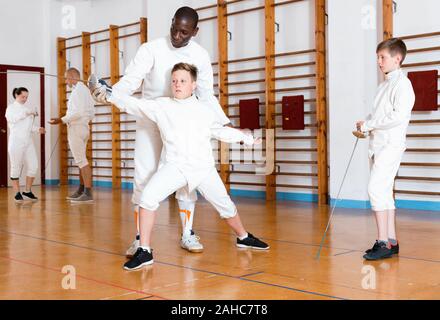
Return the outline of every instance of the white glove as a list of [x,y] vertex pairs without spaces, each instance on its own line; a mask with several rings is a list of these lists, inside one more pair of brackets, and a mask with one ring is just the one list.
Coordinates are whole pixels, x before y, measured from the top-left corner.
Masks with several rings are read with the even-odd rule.
[[247,134],[245,139],[243,141],[244,144],[250,146],[255,144],[259,144],[261,143],[261,139],[257,138],[254,138],[252,135],[248,134]]
[[108,103],[107,99],[107,95],[106,88],[103,86],[102,86],[94,89],[91,93],[92,96],[95,101],[99,103]]

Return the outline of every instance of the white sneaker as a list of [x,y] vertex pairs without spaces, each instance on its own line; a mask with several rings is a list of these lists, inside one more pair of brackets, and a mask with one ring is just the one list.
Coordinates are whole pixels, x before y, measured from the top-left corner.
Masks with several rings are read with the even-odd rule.
[[191,235],[189,236],[182,236],[180,244],[183,249],[185,249],[190,252],[197,253],[203,252],[203,246],[199,241],[200,239],[201,238],[195,235]]
[[126,251],[126,255],[127,257],[131,257],[134,256],[134,255],[140,246],[140,240],[134,240],[130,246]]

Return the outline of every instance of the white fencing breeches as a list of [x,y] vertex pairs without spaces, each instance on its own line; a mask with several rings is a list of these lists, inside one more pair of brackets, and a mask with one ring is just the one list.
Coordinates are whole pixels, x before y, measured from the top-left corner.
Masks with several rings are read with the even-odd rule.
[[27,169],[26,177],[36,177],[38,170],[38,161],[37,152],[34,144],[32,140],[25,143],[19,143],[15,141],[9,141],[8,147],[9,145],[8,151],[10,159],[11,167],[10,177],[13,179],[19,179],[23,169],[25,165]]
[[400,164],[405,148],[393,146],[386,146],[374,155],[370,162],[371,172],[368,187],[368,192],[372,208],[374,211],[395,210],[395,204],[393,196],[393,191],[394,181],[399,168]]
[[[153,175],[157,172],[163,145],[159,130],[154,122],[146,120],[136,122],[136,135],[134,161],[135,166],[134,183],[134,187],[132,199],[133,204],[139,205],[141,201],[142,193]],[[188,193],[187,188],[183,188],[177,192],[176,197],[179,200],[191,202],[195,202],[197,200],[197,196],[195,192]]]
[[[174,164],[165,164],[152,176],[142,194],[140,205],[141,207],[154,212],[159,206],[160,202],[177,190],[187,185],[187,180],[180,170]],[[198,191],[204,196],[206,200],[212,204],[219,213],[221,217],[226,219],[234,217],[237,213],[237,209],[228,194],[224,185],[215,168],[213,168],[210,172],[197,188]]]
[[69,146],[74,159],[75,165],[77,165],[80,169],[85,167],[89,164],[86,156],[87,144],[90,135],[89,126],[86,124],[72,124],[67,126],[68,140]]

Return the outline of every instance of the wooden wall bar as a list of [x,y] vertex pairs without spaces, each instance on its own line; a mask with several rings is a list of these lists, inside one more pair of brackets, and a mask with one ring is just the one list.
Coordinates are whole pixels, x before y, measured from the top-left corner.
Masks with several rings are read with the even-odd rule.
[[[218,18],[218,46],[219,50],[218,54],[219,60],[218,72],[219,74],[218,78],[219,88],[219,102],[227,116],[229,115],[228,105],[229,103],[227,81],[228,83],[228,37],[227,30],[228,32],[227,4],[225,0],[218,0],[217,4]],[[228,190],[229,191],[229,161],[230,154],[229,151],[229,144],[220,142],[220,175]]]
[[266,167],[272,169],[270,173],[266,176],[266,200],[271,201],[276,199],[276,175],[274,175],[274,166],[276,159],[276,154],[275,147],[276,143],[275,132],[275,102],[276,98],[275,93],[275,30],[275,13],[274,0],[265,0],[265,65],[265,106],[266,152]]
[[[121,154],[121,150],[120,115],[119,110],[116,106],[112,105],[111,109],[112,117],[112,163],[112,188],[120,188],[121,184],[121,177],[120,162]],[[119,30],[118,26],[112,25],[109,27],[110,43],[110,61],[111,83],[116,84],[119,79],[120,70],[119,61]]]
[[393,37],[393,0],[383,0],[383,29],[383,40],[385,40],[389,39]]
[[315,12],[316,16],[315,25],[316,62],[316,107],[317,129],[318,164],[318,200],[319,204],[327,204],[328,200],[328,172],[327,149],[327,112],[326,81],[326,48],[325,31],[326,9],[325,0],[315,0]]
[[[82,32],[82,79],[87,80],[91,73],[91,43],[90,45],[91,40],[90,33],[86,32]],[[92,143],[92,139],[89,139],[87,144],[86,155],[93,175],[93,160]],[[90,136],[91,138],[92,127],[90,125]]]
[[[64,111],[67,107],[66,100],[66,85],[64,77],[66,70],[66,39],[58,37],[57,40],[57,56],[58,80],[58,90],[59,112],[59,116],[61,116],[66,112]],[[68,183],[68,153],[61,148],[60,149],[60,184],[64,185]],[[67,140],[67,127],[63,125],[59,125],[59,130],[60,140],[64,139]]]

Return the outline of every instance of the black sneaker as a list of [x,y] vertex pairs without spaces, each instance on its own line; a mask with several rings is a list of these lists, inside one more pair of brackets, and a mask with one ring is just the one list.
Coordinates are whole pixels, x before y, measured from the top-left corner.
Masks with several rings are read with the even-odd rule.
[[399,254],[399,245],[397,242],[397,245],[391,245],[391,250],[393,255],[395,254]]
[[363,256],[364,259],[369,260],[378,260],[392,257],[393,253],[392,254],[392,249],[388,248],[386,244],[382,242],[380,242],[376,247],[376,249],[371,251]]
[[[397,245],[392,245],[391,243],[391,250],[393,255],[395,254],[399,254],[399,245],[397,242]],[[378,249],[379,248],[379,244],[377,240],[376,241],[372,248],[365,251],[367,254],[373,251]]]
[[376,241],[371,249],[368,249],[364,252],[368,254],[369,253],[378,249],[379,247],[379,243],[377,239]]
[[154,262],[152,252],[151,253],[146,250],[145,250],[140,247],[129,261],[124,264],[124,269],[127,270],[136,270],[141,268],[144,266],[152,264]]
[[270,248],[269,245],[255,237],[252,234],[248,233],[248,237],[242,240],[241,241],[238,237],[237,240],[236,246],[242,248],[249,248],[261,250],[266,250]]
[[37,201],[38,199],[32,192],[32,191],[28,192],[22,192],[23,199],[26,200]]
[[22,203],[24,200],[22,194],[19,192],[17,192],[14,198],[15,202],[18,203]]

